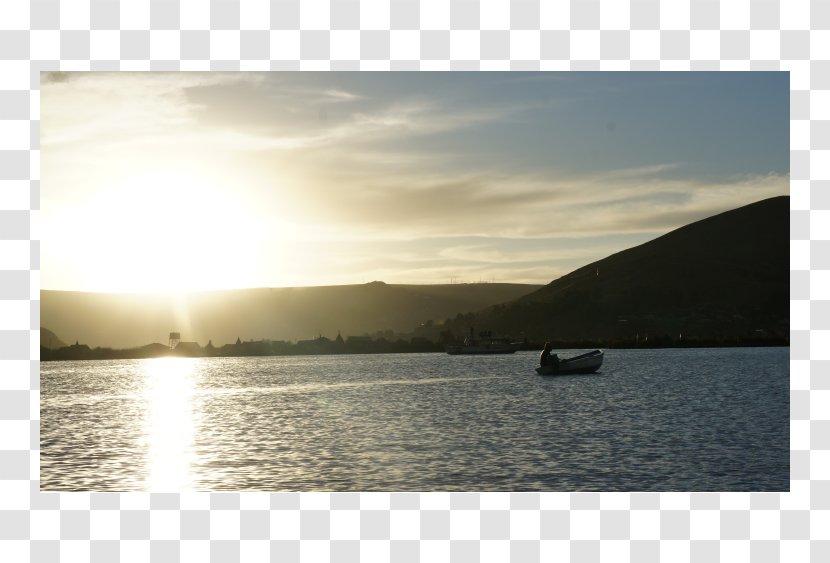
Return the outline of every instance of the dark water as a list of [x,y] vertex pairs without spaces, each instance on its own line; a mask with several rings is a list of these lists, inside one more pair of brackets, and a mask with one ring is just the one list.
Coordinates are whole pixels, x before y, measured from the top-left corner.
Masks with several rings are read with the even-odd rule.
[[41,489],[46,490],[281,490],[488,491],[503,490],[772,491],[789,490],[789,349],[783,348],[689,350],[609,350],[600,374],[542,377],[533,372],[536,354],[484,357],[431,354],[141,360],[43,363],[41,370]]

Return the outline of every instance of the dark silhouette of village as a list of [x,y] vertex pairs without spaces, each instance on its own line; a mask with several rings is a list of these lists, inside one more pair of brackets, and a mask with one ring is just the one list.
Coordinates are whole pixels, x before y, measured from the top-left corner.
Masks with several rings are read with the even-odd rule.
[[135,359],[161,357],[226,357],[346,354],[443,352],[447,344],[453,343],[455,339],[443,338],[437,342],[421,337],[391,339],[379,334],[374,337],[367,335],[342,337],[340,333],[333,339],[320,335],[313,339],[294,342],[264,339],[243,341],[239,338],[233,343],[216,346],[210,340],[204,347],[196,342],[180,340],[179,333],[171,333],[168,345],[156,343],[136,348],[126,349],[117,349],[101,347],[92,348],[85,344],[76,343],[72,345],[53,348],[41,346],[41,360]]
[[[52,348],[41,346],[41,361],[82,360],[138,359],[165,357],[238,357],[400,353],[443,353],[449,345],[463,344],[463,338],[459,338],[449,331],[441,331],[437,340],[417,336],[409,338],[388,338],[382,334],[342,337],[339,333],[334,340],[321,335],[313,339],[292,342],[266,339],[242,341],[238,337],[235,343],[216,346],[210,340],[204,347],[196,342],[179,340],[178,333],[172,333],[169,344],[155,343],[140,347],[127,349],[116,349],[105,347],[94,348],[80,343]],[[754,346],[786,346],[790,343],[784,338],[762,334],[749,334],[743,337],[699,338],[685,338],[681,336],[657,335],[632,338],[592,340],[552,340],[555,349],[607,348],[688,348]],[[544,343],[525,338],[520,340],[519,350],[539,351]]]

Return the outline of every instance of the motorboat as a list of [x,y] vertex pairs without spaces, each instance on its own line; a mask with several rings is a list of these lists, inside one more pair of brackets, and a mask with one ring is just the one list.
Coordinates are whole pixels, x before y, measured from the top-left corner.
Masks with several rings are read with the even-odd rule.
[[603,362],[604,354],[603,350],[593,350],[593,351],[566,359],[560,359],[558,365],[545,365],[536,368],[536,372],[541,375],[587,374],[596,372],[601,366]]

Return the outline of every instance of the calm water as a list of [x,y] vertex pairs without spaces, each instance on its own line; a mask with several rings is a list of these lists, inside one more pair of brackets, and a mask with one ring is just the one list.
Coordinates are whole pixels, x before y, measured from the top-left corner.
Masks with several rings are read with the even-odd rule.
[[41,369],[41,489],[46,490],[296,490],[471,490],[789,490],[789,350],[785,348],[685,350],[608,350],[600,375],[541,377],[533,372],[537,354],[526,353],[497,357],[453,356],[435,354],[136,360],[43,363]]

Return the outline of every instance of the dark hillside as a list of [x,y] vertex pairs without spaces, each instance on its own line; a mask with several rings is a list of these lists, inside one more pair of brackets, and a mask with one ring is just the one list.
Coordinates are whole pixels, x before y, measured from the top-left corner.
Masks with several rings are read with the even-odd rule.
[[585,266],[512,303],[497,306],[453,322],[451,329],[459,334],[472,325],[536,339],[581,340],[665,338],[676,339],[720,339],[774,336],[785,338],[789,330],[789,197],[782,196],[765,200],[693,223],[648,242]]

